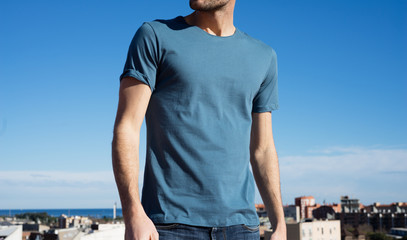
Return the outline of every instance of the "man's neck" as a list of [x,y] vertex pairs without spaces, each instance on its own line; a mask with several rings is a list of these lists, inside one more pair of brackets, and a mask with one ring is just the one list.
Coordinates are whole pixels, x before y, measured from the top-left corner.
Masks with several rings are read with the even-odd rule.
[[185,20],[188,24],[197,26],[210,34],[218,36],[230,36],[234,34],[235,30],[233,23],[233,16],[234,4],[230,4],[221,9],[214,11],[195,11],[189,15],[185,17]]

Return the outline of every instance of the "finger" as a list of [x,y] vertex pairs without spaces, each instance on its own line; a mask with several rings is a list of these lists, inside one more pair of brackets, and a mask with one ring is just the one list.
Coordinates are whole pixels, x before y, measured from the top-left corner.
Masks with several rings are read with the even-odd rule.
[[151,237],[152,240],[159,240],[159,237],[157,232],[156,232],[152,234]]

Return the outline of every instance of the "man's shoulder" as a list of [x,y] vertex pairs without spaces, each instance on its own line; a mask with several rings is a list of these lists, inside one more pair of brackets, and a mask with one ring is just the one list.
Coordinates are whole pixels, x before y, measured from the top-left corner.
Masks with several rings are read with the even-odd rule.
[[178,16],[168,19],[156,19],[148,21],[143,22],[142,26],[148,25],[151,28],[155,31],[161,31],[165,29],[169,29],[176,30],[178,27],[179,29],[180,21],[180,17],[182,16]]
[[276,55],[276,53],[273,47],[270,47],[272,46],[268,44],[258,38],[256,38],[245,32],[239,29],[239,30],[241,33],[241,34],[248,44],[249,44],[255,48],[261,50],[259,51],[264,52],[271,55]]

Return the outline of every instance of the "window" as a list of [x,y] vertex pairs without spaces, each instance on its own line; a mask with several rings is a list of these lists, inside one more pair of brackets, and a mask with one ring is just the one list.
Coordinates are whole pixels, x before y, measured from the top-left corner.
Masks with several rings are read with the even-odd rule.
[[324,234],[323,229],[321,226],[321,234]]

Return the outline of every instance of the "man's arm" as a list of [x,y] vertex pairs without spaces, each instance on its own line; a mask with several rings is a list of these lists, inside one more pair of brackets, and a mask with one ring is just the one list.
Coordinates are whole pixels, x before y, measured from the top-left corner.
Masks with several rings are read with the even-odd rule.
[[120,197],[126,229],[125,240],[147,240],[154,239],[158,240],[158,234],[153,223],[146,214],[141,204],[138,185],[139,171],[139,152],[140,130],[151,95],[151,90],[149,86],[131,77],[126,77],[121,80],[119,95],[119,101],[114,130],[114,134],[112,144],[112,162],[114,174]]
[[255,180],[264,203],[273,229],[273,239],[286,239],[286,226],[281,198],[280,181],[278,158],[274,143],[272,132],[272,125],[271,112],[263,112],[259,113],[252,113],[252,124],[250,144],[250,160]]

